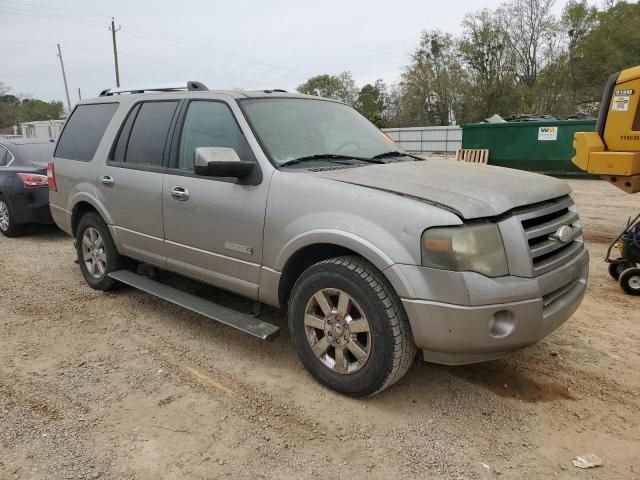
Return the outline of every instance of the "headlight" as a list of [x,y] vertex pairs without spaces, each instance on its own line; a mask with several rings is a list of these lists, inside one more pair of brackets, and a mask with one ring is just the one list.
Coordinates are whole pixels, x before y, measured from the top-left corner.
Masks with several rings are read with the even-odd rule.
[[503,276],[508,274],[506,256],[502,239],[497,225],[490,223],[455,227],[442,227],[427,229],[422,236],[422,262],[424,266],[442,269],[460,271],[473,271],[491,277]]

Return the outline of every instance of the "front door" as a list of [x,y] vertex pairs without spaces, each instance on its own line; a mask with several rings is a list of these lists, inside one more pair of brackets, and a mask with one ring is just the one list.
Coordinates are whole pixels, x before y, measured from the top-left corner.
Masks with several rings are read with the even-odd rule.
[[165,238],[167,257],[167,268],[244,295],[257,299],[262,251],[262,241],[268,182],[262,179],[257,161],[254,170],[255,174],[249,182],[241,182],[236,179],[198,176],[193,171],[195,149],[199,147],[222,147],[233,148],[242,160],[256,161],[229,105],[223,101],[199,99],[192,99],[186,105],[180,117],[170,166],[164,178],[163,199]]
[[97,196],[104,205],[108,205],[117,244],[122,254],[160,266],[164,266],[164,234],[162,210],[162,194],[164,173],[166,169],[165,148],[171,124],[180,100],[169,101],[154,101],[138,103],[130,111],[108,160],[100,171],[97,186]]

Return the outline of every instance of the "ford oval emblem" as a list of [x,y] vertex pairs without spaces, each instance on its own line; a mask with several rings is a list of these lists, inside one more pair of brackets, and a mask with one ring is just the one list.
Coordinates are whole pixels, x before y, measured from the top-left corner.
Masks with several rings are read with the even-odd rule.
[[553,239],[561,242],[566,243],[570,241],[573,234],[573,228],[567,225],[563,225],[550,237]]

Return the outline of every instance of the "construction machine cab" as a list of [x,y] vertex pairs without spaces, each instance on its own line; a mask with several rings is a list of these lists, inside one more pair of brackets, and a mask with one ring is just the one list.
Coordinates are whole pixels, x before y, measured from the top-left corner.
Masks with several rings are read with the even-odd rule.
[[603,96],[595,132],[579,132],[574,135],[574,146],[576,153],[572,160],[579,168],[589,173],[601,175],[602,177],[628,193],[640,193],[640,65],[612,75],[608,79]]

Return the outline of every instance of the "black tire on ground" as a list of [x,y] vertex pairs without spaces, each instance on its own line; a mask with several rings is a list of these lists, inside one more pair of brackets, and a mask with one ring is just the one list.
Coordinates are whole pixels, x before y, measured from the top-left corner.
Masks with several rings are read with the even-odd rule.
[[627,294],[634,295],[640,295],[640,268],[629,268],[622,272],[619,279],[619,283],[622,288]]
[[[365,397],[378,393],[398,381],[410,368],[416,355],[416,349],[408,319],[399,298],[384,276],[369,262],[359,257],[345,256],[322,261],[308,268],[295,283],[289,304],[288,314],[290,331],[295,350],[305,367],[318,382],[340,393],[354,397]],[[333,328],[337,328],[337,322],[349,326],[354,318],[365,318],[369,327],[362,342],[369,344],[368,358],[361,362],[346,344],[353,343],[349,347],[362,346],[360,333],[353,333],[350,326],[331,336],[327,330],[332,323],[326,318],[333,319]],[[344,343],[340,348],[345,358],[341,363],[351,373],[340,373],[336,371],[338,352],[335,344],[326,348],[325,361],[333,354],[333,367],[328,366],[313,350],[311,342],[316,348],[323,338]],[[347,314],[338,318],[324,315],[319,302],[315,304],[318,292],[329,292],[322,298],[328,298],[337,313],[340,309],[339,297],[345,292],[349,298]],[[311,328],[306,325],[305,315],[309,312],[309,308],[314,308],[313,316],[320,316],[323,327]],[[354,332],[360,328],[353,327]]]
[[[78,262],[82,273],[88,285],[93,289],[105,291],[112,290],[121,284],[108,276],[111,272],[125,268],[127,264],[126,259],[119,254],[116,249],[108,228],[100,215],[95,212],[88,212],[80,219],[76,235],[76,246],[78,258]],[[104,254],[102,258],[104,265],[102,271],[97,270],[93,273],[88,270],[90,268],[84,258],[83,241],[85,234],[90,228],[97,232],[102,240],[100,248],[95,248],[97,256]]]
[[8,224],[5,226],[0,226],[0,233],[7,237],[17,237],[22,236],[25,232],[26,228],[25,224],[16,223],[15,220],[14,215],[8,201],[0,194],[0,215],[2,214],[6,215],[7,220]]
[[625,269],[631,268],[636,265],[631,263],[625,262],[620,262],[618,263],[610,263],[608,269],[609,274],[614,280],[618,281],[621,274]]

